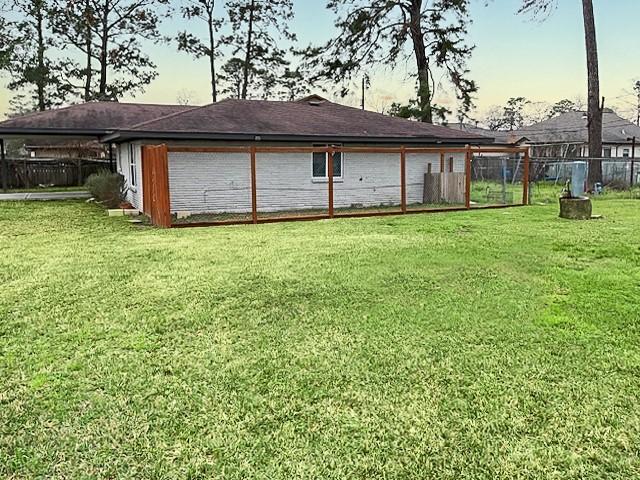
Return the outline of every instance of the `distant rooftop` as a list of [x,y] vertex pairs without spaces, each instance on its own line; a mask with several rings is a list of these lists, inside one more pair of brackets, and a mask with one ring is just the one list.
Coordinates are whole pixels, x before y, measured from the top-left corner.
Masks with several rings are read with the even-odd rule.
[[[588,143],[587,113],[583,111],[575,111],[559,115],[550,119],[516,130],[517,135],[525,136],[533,143]],[[630,138],[634,136],[640,139],[640,127],[621,117],[610,109],[605,109],[603,113],[603,142],[615,144],[630,143]]]
[[523,140],[522,135],[517,134],[515,131],[496,131],[485,128],[469,123],[455,122],[457,123],[450,123],[446,124],[447,127],[453,129],[487,137],[494,139],[494,143],[501,144],[507,144],[509,145],[516,144]]

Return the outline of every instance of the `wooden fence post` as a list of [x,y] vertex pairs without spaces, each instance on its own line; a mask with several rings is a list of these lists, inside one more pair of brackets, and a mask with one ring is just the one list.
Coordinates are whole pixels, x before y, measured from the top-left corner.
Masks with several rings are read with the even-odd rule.
[[78,158],[77,161],[77,184],[78,186],[82,186],[83,182],[82,181],[82,159]]
[[529,187],[530,165],[530,155],[528,147],[524,154],[524,160],[523,183],[523,205],[529,205]]
[[328,192],[328,213],[330,218],[334,218],[334,201],[333,168],[334,152],[333,148],[329,148],[327,155],[327,162]]
[[256,225],[258,220],[257,213],[257,193],[256,170],[256,147],[252,146],[250,149],[251,176],[251,187],[252,209],[252,222]]
[[29,173],[29,166],[26,160],[26,158],[23,158],[23,167],[24,183],[24,187],[26,188],[30,188],[31,186],[30,178]]
[[472,153],[469,145],[466,146],[465,161],[465,207],[470,210],[471,207],[471,157]]
[[400,165],[401,187],[401,209],[402,213],[407,213],[407,203],[406,180],[406,151],[405,146],[401,146],[400,159]]

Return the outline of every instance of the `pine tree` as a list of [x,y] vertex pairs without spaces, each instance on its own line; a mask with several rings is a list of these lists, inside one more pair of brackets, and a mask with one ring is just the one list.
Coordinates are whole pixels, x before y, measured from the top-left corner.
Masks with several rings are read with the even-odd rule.
[[[223,43],[230,48],[232,57],[223,68],[225,72],[224,77],[228,84],[224,90],[236,90],[238,98],[259,97],[266,97],[272,94],[279,84],[289,63],[287,59],[287,50],[279,47],[280,40],[294,42],[296,38],[289,28],[289,22],[293,17],[293,0],[228,0],[226,7],[232,33],[223,38]],[[238,73],[242,73],[238,84]]]
[[178,43],[178,49],[191,54],[196,58],[206,57],[209,63],[212,102],[216,102],[218,94],[216,68],[215,62],[217,54],[217,48],[215,34],[224,21],[215,17],[215,0],[187,0],[187,3],[181,6],[181,12],[184,18],[191,20],[198,20],[205,23],[207,27],[207,38],[204,40],[192,33],[185,30],[179,33],[176,39]]
[[0,35],[1,59],[1,67],[10,74],[9,90],[28,93],[19,94],[23,108],[42,111],[60,104],[65,101],[69,94],[69,87],[64,79],[62,63],[52,59],[49,53],[56,45],[55,39],[51,33],[50,26],[51,5],[45,0],[12,0],[4,4],[2,10],[10,9],[15,15],[16,20],[3,19],[3,29]]
[[304,53],[308,62],[316,70],[315,81],[329,80],[338,85],[343,85],[343,94],[347,93],[344,86],[362,71],[367,71],[377,65],[384,65],[392,68],[407,57],[406,50],[410,48],[415,65],[414,74],[417,84],[416,99],[406,106],[398,106],[398,112],[428,123],[433,122],[435,108],[433,102],[435,87],[433,77],[435,68],[444,69],[457,94],[461,111],[465,113],[472,109],[473,95],[478,89],[474,81],[467,79],[468,71],[466,64],[474,48],[465,44],[464,39],[469,21],[469,0],[329,0],[327,7],[337,15],[336,26],[338,30],[337,36],[322,47],[310,47]]
[[56,32],[65,44],[78,50],[85,59],[84,67],[70,70],[71,76],[82,82],[82,95],[85,101],[92,100],[116,100],[126,94],[134,94],[144,91],[145,87],[157,76],[156,66],[144,51],[140,41],[160,42],[164,40],[159,31],[162,16],[166,13],[169,0],[123,0],[115,2],[111,0],[59,0],[56,5],[54,26]]

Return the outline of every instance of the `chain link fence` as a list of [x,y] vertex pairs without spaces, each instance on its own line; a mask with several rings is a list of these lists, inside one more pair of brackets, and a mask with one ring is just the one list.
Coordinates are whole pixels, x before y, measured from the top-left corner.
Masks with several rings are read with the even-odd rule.
[[[530,165],[530,181],[529,196],[531,204],[546,204],[556,202],[567,184],[571,180],[573,168],[576,162],[587,162],[587,176],[588,174],[588,164],[593,159],[580,157],[573,158],[551,157],[532,157]],[[601,161],[602,169],[602,183],[597,185],[595,191],[591,192],[593,199],[611,199],[617,198],[626,199],[640,199],[640,163],[630,158],[602,158],[594,160]]]

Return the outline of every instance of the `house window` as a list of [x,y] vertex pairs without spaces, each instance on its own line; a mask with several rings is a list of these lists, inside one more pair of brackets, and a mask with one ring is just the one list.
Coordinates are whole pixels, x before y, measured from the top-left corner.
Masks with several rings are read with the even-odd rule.
[[626,149],[623,149],[623,154],[621,155],[625,158],[628,158],[630,155],[630,150],[628,148],[624,148]]
[[[315,180],[327,180],[328,178],[327,170],[328,164],[328,153],[324,152],[314,152],[312,155],[312,178]],[[333,175],[334,179],[342,179],[343,173],[343,156],[341,152],[333,152]],[[313,145],[317,147],[328,147],[325,145]]]
[[136,145],[132,144],[129,144],[129,161],[130,171],[129,182],[132,187],[135,187],[137,184],[137,171],[136,150]]
[[609,147],[607,147],[603,149],[603,157],[606,158],[611,158],[612,156],[612,149]]

